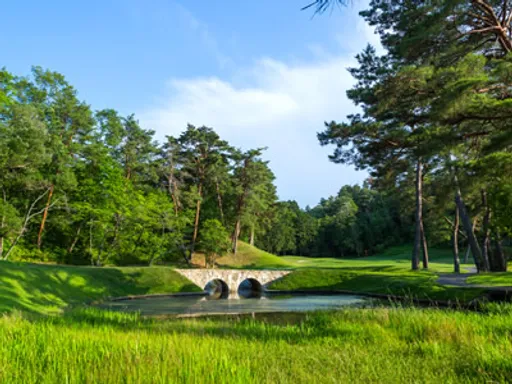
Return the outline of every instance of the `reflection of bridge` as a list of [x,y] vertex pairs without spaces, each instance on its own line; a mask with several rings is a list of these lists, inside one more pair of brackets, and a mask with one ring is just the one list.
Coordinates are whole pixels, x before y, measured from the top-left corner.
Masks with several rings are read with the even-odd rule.
[[241,270],[219,269],[177,269],[176,271],[183,275],[201,288],[206,289],[208,284],[216,281],[221,283],[223,292],[225,290],[231,294],[236,294],[241,284],[247,281],[254,287],[255,283],[264,289],[271,283],[283,277],[292,272],[289,270]]

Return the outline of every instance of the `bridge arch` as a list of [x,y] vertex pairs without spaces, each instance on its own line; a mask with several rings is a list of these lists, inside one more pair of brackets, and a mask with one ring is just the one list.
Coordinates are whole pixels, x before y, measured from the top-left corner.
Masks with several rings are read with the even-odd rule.
[[261,297],[264,291],[264,286],[255,278],[249,277],[240,282],[237,289],[238,295],[245,298],[252,298]]
[[208,293],[210,297],[215,298],[225,298],[229,297],[230,289],[228,285],[224,280],[217,278],[211,280],[205,285],[204,290]]

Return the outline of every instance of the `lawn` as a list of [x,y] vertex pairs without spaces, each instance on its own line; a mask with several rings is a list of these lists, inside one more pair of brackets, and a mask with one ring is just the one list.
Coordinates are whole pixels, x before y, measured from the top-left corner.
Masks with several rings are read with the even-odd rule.
[[[246,243],[240,241],[238,251],[236,255],[230,254],[221,258],[217,259],[218,266],[222,268],[271,269],[304,269],[311,268],[334,269],[344,268],[345,269],[363,269],[369,271],[411,271],[411,258],[412,246],[407,246],[393,247],[378,255],[361,258],[316,258],[300,256],[277,256],[261,250]],[[429,271],[434,272],[453,272],[453,261],[451,250],[444,249],[433,248],[429,250]],[[469,264],[462,264],[462,272],[466,271],[469,267],[475,266],[471,263]]]
[[[296,256],[287,256],[279,257],[260,250],[242,242],[237,256],[232,255],[219,259],[220,266],[226,268],[271,268],[294,269],[292,273],[281,280],[271,285],[270,289],[281,290],[345,290],[355,292],[390,294],[425,299],[458,301],[462,302],[469,301],[482,295],[483,289],[448,287],[437,284],[438,273],[448,273],[453,271],[451,250],[431,248],[429,270],[411,271],[410,259],[411,253],[411,247],[405,246],[392,248],[376,256],[354,259],[312,258]],[[466,270],[473,264],[463,264],[462,271]]]
[[269,288],[277,290],[341,290],[355,292],[394,295],[418,299],[440,300],[464,303],[483,296],[485,290],[478,288],[466,288],[443,286],[436,283],[438,275],[425,271],[416,272],[400,271],[374,271],[351,269],[305,269],[296,271],[273,283]]
[[64,307],[76,304],[81,304],[113,296],[191,291],[201,291],[198,287],[182,276],[168,267],[135,267],[113,268],[78,267],[21,263],[0,262],[0,313],[9,312],[15,309],[41,314],[51,314],[60,313]]
[[404,308],[348,309],[332,313],[292,314],[251,319],[234,317],[188,320],[159,320],[143,319],[136,315],[90,310],[74,310],[61,316],[40,318],[30,321],[18,313],[0,318],[0,382],[11,383],[291,383],[397,383],[401,382],[454,383],[507,382],[512,374],[512,308],[509,304],[492,313],[477,313],[427,309]]
[[[340,268],[361,269],[377,271],[411,271],[411,260],[412,246],[400,246],[391,248],[378,255],[360,258],[312,258],[296,256],[285,256],[281,258],[296,268]],[[445,249],[431,248],[429,251],[429,271],[434,272],[453,272],[453,257],[450,249]],[[463,273],[469,267],[475,266],[472,264],[461,264]]]
[[471,284],[485,285],[488,286],[507,286],[512,287],[512,272],[503,272],[501,273],[489,273],[476,275],[468,278],[467,282]]

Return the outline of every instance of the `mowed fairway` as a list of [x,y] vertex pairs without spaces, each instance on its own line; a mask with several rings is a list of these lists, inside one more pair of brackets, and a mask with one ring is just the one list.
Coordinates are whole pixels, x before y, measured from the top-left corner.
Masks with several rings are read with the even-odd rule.
[[[437,283],[439,273],[452,273],[453,269],[451,251],[446,249],[431,249],[429,269],[416,272],[411,271],[410,259],[411,247],[394,247],[379,255],[356,259],[314,258],[295,256],[287,256],[279,257],[260,250],[247,244],[242,243],[237,257],[229,256],[219,259],[219,266],[229,268],[286,268],[294,270],[291,274],[271,285],[270,288],[276,290],[342,290],[346,291],[403,296],[420,299],[442,300],[456,302],[468,302],[483,295],[484,290],[480,288],[466,288],[441,285]],[[461,268],[464,272],[472,267],[472,264],[463,264]]]
[[[393,247],[377,255],[358,258],[317,258],[298,256],[276,256],[245,243],[240,242],[239,250],[236,256],[231,255],[225,256],[216,261],[220,267],[254,268],[258,269],[263,268],[281,268],[300,269],[309,268],[338,269],[340,268],[365,270],[369,272],[376,271],[400,271],[402,272],[411,270],[411,258],[412,246]],[[453,259],[451,250],[447,249],[438,249],[434,248],[429,251],[430,262],[429,263],[429,272],[453,272]],[[470,259],[468,264],[461,264],[462,273],[463,272],[474,265]]]

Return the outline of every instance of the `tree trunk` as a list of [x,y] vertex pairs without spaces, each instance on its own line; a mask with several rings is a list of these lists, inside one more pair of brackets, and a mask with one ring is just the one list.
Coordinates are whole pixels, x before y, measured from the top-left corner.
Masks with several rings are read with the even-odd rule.
[[456,205],[455,209],[455,213],[452,239],[453,243],[454,268],[454,272],[456,273],[460,273],[460,264],[459,253],[458,242],[459,220],[459,209],[457,205]]
[[255,236],[255,232],[254,225],[251,226],[250,239],[250,245],[253,246],[254,246]]
[[[468,240],[468,244],[467,249],[465,253],[464,259],[464,263],[467,264],[469,261],[469,257],[471,250],[471,248]],[[478,219],[476,216],[473,221],[472,229],[473,233],[474,233]]]
[[42,219],[40,224],[40,228],[38,233],[37,244],[38,249],[41,249],[42,241],[42,236],[45,228],[45,224],[47,219],[49,207],[50,207],[53,194],[54,190],[54,185],[53,183],[50,187],[47,202],[44,210]]
[[467,235],[468,241],[474,260],[475,265],[478,271],[485,271],[485,266],[481,263],[482,258],[481,251],[478,242],[474,233],[472,224],[470,219],[467,213],[465,205],[463,201],[459,185],[458,184],[458,180],[456,175],[454,175],[454,179],[456,187],[455,201],[458,208],[461,221],[463,227]]
[[496,233],[495,250],[495,254],[498,267],[498,271],[505,272],[507,271],[507,262],[506,257],[503,250],[502,244],[502,240],[499,234],[500,233]]
[[82,227],[83,223],[81,222],[78,227],[77,232],[76,230],[75,236],[69,248],[68,249],[68,253],[70,254],[73,252],[74,248],[77,243],[79,239],[79,237]]
[[423,264],[423,269],[428,269],[429,265],[428,247],[425,233],[423,224],[423,220],[421,223],[422,247],[422,252],[423,258],[422,262]]
[[223,208],[222,197],[218,180],[216,179],[215,183],[216,185],[216,189],[218,205],[220,214],[221,222],[224,226],[224,215]]
[[168,192],[170,195],[172,199],[174,208],[174,212],[176,217],[178,216],[179,207],[179,203],[176,194],[176,186],[174,181],[173,180],[172,174],[169,174],[168,181]]
[[489,227],[490,217],[491,213],[488,204],[486,191],[482,189],[481,192],[482,202],[483,210],[484,208],[484,213],[482,225],[483,230],[482,251],[482,263],[485,271],[490,271],[491,267],[489,254],[490,244],[490,231]]
[[197,239],[198,233],[200,214],[202,199],[202,191],[203,187],[202,182],[201,182],[198,187],[198,191],[199,197],[197,200],[196,205],[196,211],[194,225],[194,229],[190,253],[190,257],[191,259],[194,252]]
[[238,217],[235,224],[235,227],[232,239],[232,251],[235,256],[237,252],[238,238],[240,233],[241,225],[241,221],[240,217]]
[[[1,260],[3,256],[4,246],[4,241],[3,230],[5,226],[5,216],[3,213],[0,222],[0,260]],[[6,202],[7,200],[6,193],[4,188],[2,188],[2,195],[4,206],[4,210],[5,208]]]
[[114,234],[111,242],[110,242],[107,254],[104,260],[102,261],[106,262],[110,257],[114,249],[118,242],[120,226],[122,218],[120,214],[119,213],[115,213],[115,221]]
[[179,249],[182,254],[183,257],[185,261],[188,266],[191,266],[191,261],[187,254],[187,249],[182,243],[180,246],[179,244]]
[[37,197],[32,203],[28,209],[25,215],[21,230],[19,232],[3,257],[3,260],[7,260],[10,254],[27,230],[28,225],[32,218],[46,211],[47,212],[53,205],[46,206],[42,211],[33,212],[38,202],[48,193],[50,189],[48,189]]
[[177,193],[178,186],[177,185],[176,179],[174,176],[174,172],[175,168],[174,165],[174,161],[172,160],[172,156],[170,156],[169,159],[170,160],[169,171],[167,177],[167,182],[168,192],[172,199],[174,207],[175,216],[177,217],[179,212],[180,204]]
[[417,160],[416,169],[416,178],[415,182],[416,186],[416,202],[415,225],[415,237],[413,250],[412,257],[412,270],[419,270],[419,256],[421,247],[422,237],[422,165],[421,158]]

